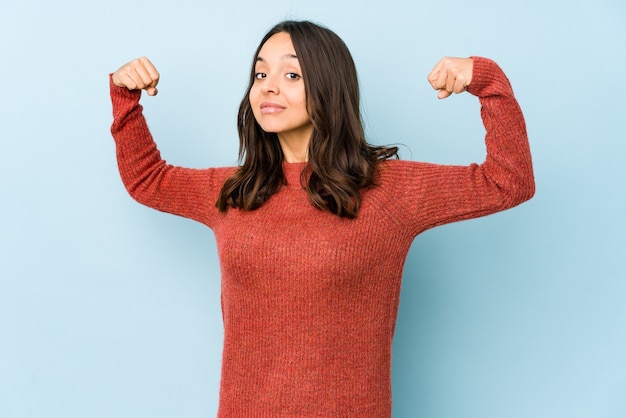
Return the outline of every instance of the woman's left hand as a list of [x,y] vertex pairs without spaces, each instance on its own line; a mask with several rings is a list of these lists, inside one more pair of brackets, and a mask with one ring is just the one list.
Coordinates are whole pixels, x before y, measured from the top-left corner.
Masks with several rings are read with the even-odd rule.
[[473,65],[473,60],[470,58],[460,58],[444,57],[438,62],[428,76],[428,81],[434,89],[439,91],[438,98],[443,99],[448,97],[453,93],[461,93],[465,91],[470,84],[472,79]]

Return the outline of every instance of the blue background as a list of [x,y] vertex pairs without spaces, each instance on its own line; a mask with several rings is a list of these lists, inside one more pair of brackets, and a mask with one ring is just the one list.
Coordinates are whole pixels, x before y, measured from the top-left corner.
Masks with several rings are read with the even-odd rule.
[[509,76],[527,120],[536,171],[537,197],[518,208],[482,219],[440,227],[417,237],[407,261],[393,356],[394,417],[462,418],[626,417],[626,369],[625,164],[626,6],[617,0],[504,2],[493,0],[430,2],[389,1],[247,1],[211,3],[202,1],[33,1],[1,0],[0,15],[0,418],[213,417],[217,408],[222,332],[219,293],[219,269],[212,232],[199,224],[142,207],[128,197],[116,172],[107,74],[137,56],[148,55],[162,73],[159,97],[143,97],[149,122],[165,158],[173,164],[195,167],[235,165],[237,148],[235,118],[256,44],[273,24],[286,18],[310,19],[328,26],[345,39],[359,68],[367,133],[373,143],[402,143],[402,158],[454,164],[482,161],[484,154],[478,100],[466,94],[438,102],[425,77],[441,56],[483,55],[495,59]]

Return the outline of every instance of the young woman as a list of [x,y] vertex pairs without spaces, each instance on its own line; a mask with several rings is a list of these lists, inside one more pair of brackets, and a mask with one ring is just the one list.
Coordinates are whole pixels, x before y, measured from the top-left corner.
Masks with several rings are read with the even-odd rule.
[[263,38],[255,54],[249,84],[238,113],[241,166],[234,168],[189,169],[167,165],[161,158],[138,104],[142,88],[150,95],[157,94],[158,72],[148,59],[142,57],[123,66],[110,77],[114,119],[112,127],[121,177],[132,198],[153,208],[197,220],[214,230],[221,265],[224,340],[219,417],[389,417],[391,413],[391,347],[397,313],[402,269],[412,240],[420,233],[435,226],[494,213],[512,207],[530,198],[534,192],[532,165],[523,116],[506,77],[494,62],[483,58],[443,58],[427,78],[441,98],[466,91],[480,98],[481,113],[486,130],[487,159],[480,165],[448,166],[397,160],[397,148],[372,146],[366,142],[360,118],[357,76],[350,53],[340,38],[329,30],[309,22],[284,21],[276,26]]

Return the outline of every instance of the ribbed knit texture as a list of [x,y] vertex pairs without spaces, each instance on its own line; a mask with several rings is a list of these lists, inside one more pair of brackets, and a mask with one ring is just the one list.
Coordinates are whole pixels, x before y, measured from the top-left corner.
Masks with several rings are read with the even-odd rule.
[[487,158],[481,165],[451,166],[396,160],[381,163],[378,186],[364,191],[362,208],[357,220],[347,220],[313,208],[298,179],[305,164],[282,164],[288,183],[258,210],[248,212],[232,209],[225,214],[218,213],[215,203],[224,180],[234,172],[234,168],[192,169],[171,166],[162,160],[142,115],[139,92],[111,86],[114,119],[112,130],[117,146],[118,166],[125,186],[134,199],[152,208],[197,220],[214,230],[221,265],[224,342],[219,417],[350,417],[383,418],[391,415],[391,348],[398,307],[402,269],[414,236],[434,226],[490,214],[516,205],[530,198],[534,192],[532,165],[523,117],[508,81],[497,65],[488,59],[474,57],[474,75],[469,91],[480,98],[482,118],[486,129]]

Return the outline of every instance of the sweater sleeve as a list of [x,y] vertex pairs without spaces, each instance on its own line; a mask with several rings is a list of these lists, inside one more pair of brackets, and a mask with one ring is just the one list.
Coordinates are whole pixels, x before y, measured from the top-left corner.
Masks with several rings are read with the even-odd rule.
[[451,166],[423,163],[413,163],[401,164],[399,178],[395,178],[398,195],[403,202],[398,206],[410,231],[416,235],[427,229],[444,224],[483,216],[511,208],[529,199],[534,195],[535,187],[530,150],[524,118],[508,79],[496,63],[486,58],[472,57],[474,61],[472,81],[467,92],[478,97],[481,105],[481,116],[486,131],[485,140],[487,155],[482,165],[474,163],[467,166]]
[[142,113],[143,107],[138,103],[142,92],[137,90],[132,91],[116,86],[110,76],[110,92],[113,109],[113,120],[111,132],[115,141],[118,166],[122,181],[131,197],[140,203],[157,210],[170,213],[198,221],[210,227],[217,214],[215,206],[216,199],[224,179],[224,169],[195,169],[178,167],[168,164],[162,159]]

